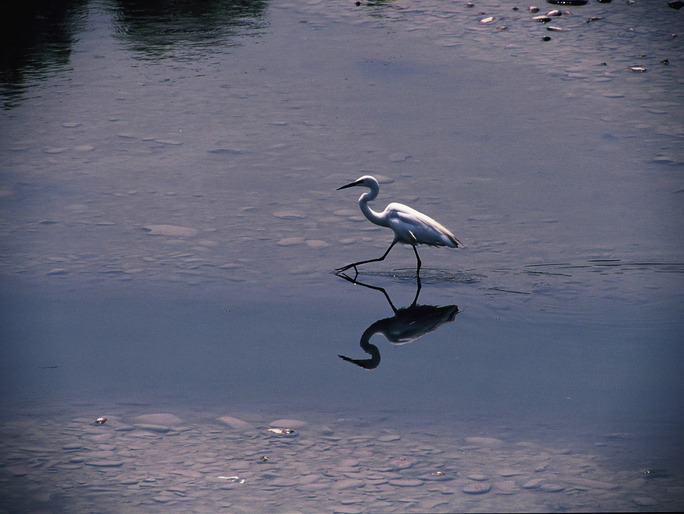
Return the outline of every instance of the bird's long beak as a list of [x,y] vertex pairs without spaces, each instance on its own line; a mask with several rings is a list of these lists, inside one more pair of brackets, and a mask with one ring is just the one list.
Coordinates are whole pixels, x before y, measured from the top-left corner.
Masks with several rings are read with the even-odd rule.
[[347,184],[336,189],[339,190],[340,190],[355,186],[356,186],[361,182],[357,180],[357,181]]

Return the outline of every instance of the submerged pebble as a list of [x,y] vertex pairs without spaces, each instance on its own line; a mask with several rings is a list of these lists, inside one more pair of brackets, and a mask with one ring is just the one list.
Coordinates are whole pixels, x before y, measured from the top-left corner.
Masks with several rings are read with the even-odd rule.
[[646,496],[637,496],[632,499],[632,500],[637,506],[644,507],[651,507],[657,505],[657,501],[654,498]]
[[146,225],[142,228],[150,234],[156,236],[160,235],[162,236],[185,237],[191,237],[197,234],[198,230],[193,228],[187,227],[164,224],[157,225]]
[[462,491],[467,494],[471,494],[475,495],[488,493],[491,489],[491,484],[478,482],[474,482],[468,484],[462,488]]
[[278,419],[271,422],[270,425],[272,427],[280,427],[297,428],[301,428],[305,427],[308,423],[304,421],[296,419],[282,418],[284,419]]
[[423,485],[424,483],[422,480],[409,478],[401,478],[397,479],[389,480],[389,485],[397,487],[417,487]]
[[153,414],[149,414],[137,416],[134,420],[138,423],[146,424],[167,425],[177,425],[183,423],[183,420],[179,417],[173,414],[163,413],[155,413]]
[[235,430],[242,431],[246,431],[254,429],[252,425],[238,418],[233,417],[229,416],[225,416],[218,418],[219,421],[229,427]]
[[274,212],[273,215],[278,218],[283,219],[302,219],[307,217],[306,213],[300,211],[292,210],[280,210]]
[[494,448],[498,447],[503,445],[503,441],[499,439],[490,437],[466,437],[465,440],[467,444],[475,446]]
[[522,485],[522,488],[527,489],[534,489],[540,487],[540,486],[544,481],[544,479],[540,478],[536,479],[533,479],[529,480]]
[[168,433],[171,429],[167,426],[154,424],[139,423],[134,426],[139,429],[162,434]]
[[566,488],[565,487],[559,484],[551,483],[544,483],[539,486],[540,490],[553,493],[562,491]]

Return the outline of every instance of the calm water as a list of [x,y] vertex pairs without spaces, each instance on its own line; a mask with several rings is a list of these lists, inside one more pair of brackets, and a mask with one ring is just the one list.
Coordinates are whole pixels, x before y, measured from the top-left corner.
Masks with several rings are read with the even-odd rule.
[[[683,508],[684,347],[683,334],[684,75],[682,14],[664,2],[596,3],[568,8],[545,24],[531,19],[556,7],[541,2],[539,14],[506,2],[363,2],[312,2],[65,2],[44,11],[19,15],[3,46],[0,125],[1,422],[0,509],[42,511],[435,511],[518,511],[675,510]],[[420,249],[424,267],[418,292],[411,248],[396,247],[384,262],[364,266],[355,285],[332,273],[335,267],[384,253],[392,234],[365,221],[356,204],[360,191],[335,189],[369,172],[382,181],[376,208],[401,200],[436,218],[466,244],[464,249]],[[296,430],[292,435],[267,432],[271,426]]]

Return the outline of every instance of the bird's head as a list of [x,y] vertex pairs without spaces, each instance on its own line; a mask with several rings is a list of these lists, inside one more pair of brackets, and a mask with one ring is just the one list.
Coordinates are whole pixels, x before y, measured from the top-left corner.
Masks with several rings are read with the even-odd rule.
[[364,175],[355,181],[351,183],[345,185],[338,188],[338,190],[344,189],[352,187],[359,186],[367,187],[371,189],[378,187],[378,181],[373,177],[369,175]]

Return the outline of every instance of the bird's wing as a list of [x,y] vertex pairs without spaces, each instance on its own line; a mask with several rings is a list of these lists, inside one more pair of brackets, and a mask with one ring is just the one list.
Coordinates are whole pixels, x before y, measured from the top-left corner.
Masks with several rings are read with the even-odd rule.
[[388,206],[390,226],[400,238],[404,242],[411,244],[443,245],[457,247],[459,242],[449,230],[435,220],[424,214],[412,208],[401,204],[393,203]]

